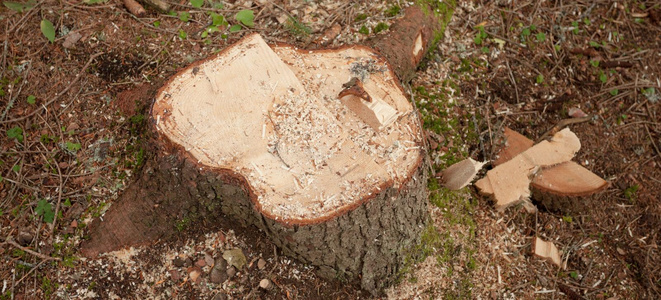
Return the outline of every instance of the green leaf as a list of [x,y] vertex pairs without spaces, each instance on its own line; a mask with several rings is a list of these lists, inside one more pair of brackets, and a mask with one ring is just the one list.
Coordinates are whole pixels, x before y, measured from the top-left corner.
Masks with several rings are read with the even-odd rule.
[[188,22],[189,21],[190,13],[186,12],[180,12],[179,15],[179,19],[184,22]]
[[239,21],[246,26],[251,27],[255,26],[254,25],[254,12],[251,10],[247,9],[239,11],[234,18]]
[[481,50],[484,54],[486,54],[490,53],[490,49],[487,47],[482,47]]
[[212,19],[212,26],[224,26],[228,25],[227,20],[226,22],[224,16],[212,12],[210,15]]
[[65,207],[70,207],[72,205],[70,200],[68,197],[62,205]]
[[544,81],[544,76],[541,74],[539,74],[536,78],[536,83],[538,84],[542,84]]
[[37,205],[35,211],[38,215],[43,217],[44,222],[48,223],[52,223],[54,220],[54,213],[51,205],[47,200],[43,199],[37,203]]
[[530,28],[524,28],[522,31],[522,36],[526,37],[530,35],[531,33],[531,32]]
[[5,1],[4,0],[3,5],[12,10],[21,13],[34,7],[35,3],[36,2],[31,0],[24,3],[9,1]]
[[538,42],[542,42],[546,40],[546,36],[545,33],[539,32],[541,33],[537,33],[536,36]]
[[598,43],[593,41],[590,41],[589,44],[591,47],[598,48],[602,46]]
[[482,43],[482,39],[478,34],[474,39],[474,43],[477,45],[481,45]]
[[20,165],[15,165],[12,167],[12,171],[15,171],[13,172],[18,173],[20,171],[21,167]]
[[53,25],[49,20],[45,19],[43,19],[40,24],[41,30],[44,36],[52,43],[54,42],[55,38],[55,30]]
[[66,143],[66,147],[70,152],[75,153],[82,148],[80,143],[74,143],[67,141]]
[[190,0],[191,5],[196,8],[201,8],[203,6],[204,2],[204,0]]
[[600,62],[597,60],[590,60],[590,64],[594,67],[598,67]]
[[600,81],[605,84],[607,82],[608,78],[608,77],[605,73],[600,71],[599,78]]
[[182,39],[186,39],[187,37],[187,33],[181,29],[180,28],[178,33],[180,38]]
[[234,25],[232,25],[229,30],[232,33],[240,31],[242,27],[240,25],[236,24]]
[[30,104],[35,104],[36,102],[36,97],[33,95],[29,95],[27,98],[27,103]]
[[158,28],[159,27],[161,22],[159,21],[154,21],[153,24],[154,27]]
[[619,90],[618,89],[614,89],[610,91],[610,94],[613,96],[615,96],[619,94]]
[[19,127],[15,126],[7,131],[7,136],[11,139],[17,139],[19,142],[23,142],[23,130]]

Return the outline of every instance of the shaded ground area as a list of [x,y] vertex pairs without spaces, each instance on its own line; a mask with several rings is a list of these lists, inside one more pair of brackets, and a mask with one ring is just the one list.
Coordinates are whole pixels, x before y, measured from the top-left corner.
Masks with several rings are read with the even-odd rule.
[[[282,256],[257,230],[235,226],[230,220],[221,220],[209,234],[190,232],[188,240],[109,255],[96,261],[81,259],[77,246],[86,236],[86,224],[104,213],[146,159],[140,134],[145,125],[145,110],[155,89],[180,67],[219,51],[248,32],[259,31],[269,42],[287,42],[303,47],[320,47],[317,38],[337,30],[328,46],[357,43],[374,34],[387,34],[387,26],[397,18],[404,1],[359,2],[329,1],[308,2],[262,1],[198,2],[171,2],[173,14],[162,14],[151,8],[143,19],[132,16],[119,1],[92,3],[42,1],[29,7],[5,5],[0,8],[1,43],[0,106],[0,220],[2,297],[6,299],[49,298],[187,298],[337,299],[370,298],[369,294],[356,288],[354,283],[319,279],[313,269]],[[593,299],[658,298],[661,293],[661,258],[658,247],[661,224],[661,129],[659,105],[661,90],[661,8],[654,1],[602,2],[547,2],[460,1],[446,36],[409,88],[429,132],[430,156],[436,172],[465,157],[489,161],[499,152],[502,127],[510,127],[535,140],[560,121],[578,115],[577,109],[593,118],[570,126],[584,144],[574,160],[612,183],[606,191],[594,197],[575,200],[583,203],[581,210],[567,208],[528,214],[521,206],[499,213],[471,188],[451,193],[430,180],[432,221],[423,234],[423,240],[399,284],[386,292],[390,298],[548,298]],[[553,241],[563,252],[564,270],[530,255],[530,245],[535,236]],[[239,248],[247,260],[242,268],[223,265],[223,255]],[[243,9],[254,11],[254,28],[243,24],[234,17]],[[44,18],[52,22],[56,38],[51,44],[40,31]],[[273,283],[268,291],[258,287],[263,278]]]

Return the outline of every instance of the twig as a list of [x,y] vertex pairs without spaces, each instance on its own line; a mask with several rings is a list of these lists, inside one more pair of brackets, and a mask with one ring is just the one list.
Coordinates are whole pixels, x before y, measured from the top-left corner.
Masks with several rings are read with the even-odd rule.
[[537,143],[546,138],[547,136],[552,135],[556,133],[565,127],[569,125],[581,123],[586,122],[591,120],[593,118],[590,116],[585,116],[587,117],[578,118],[574,118],[564,119],[559,122],[554,126],[543,134],[536,142]]
[[516,81],[516,80],[513,75],[512,71],[510,67],[509,60],[510,59],[506,58],[506,65],[508,69],[510,77],[510,78],[515,89],[515,94],[517,102],[518,103],[520,103],[519,95],[518,91],[518,87]]
[[103,52],[99,52],[91,56],[90,58],[73,81],[65,88],[61,92],[57,94],[39,108],[34,110],[26,115],[25,116],[5,121],[0,121],[0,124],[4,124],[16,122],[24,120],[34,115],[43,109],[45,109],[51,104],[61,97],[63,95],[68,92],[69,89],[76,83],[77,83],[91,63],[95,58],[103,54]]
[[6,238],[4,243],[7,243],[15,247],[28,253],[38,257],[44,260],[52,260],[61,261],[62,259],[58,257],[54,257],[48,256],[45,255],[34,251],[20,245],[14,241],[12,237],[11,238],[10,236]]
[[10,99],[5,109],[0,117],[0,120],[4,120],[6,116],[9,111],[13,106],[16,99],[20,96],[22,89],[24,85],[28,80],[28,76],[32,66],[32,65],[31,61],[30,63],[29,61],[27,69],[25,70],[25,74],[17,92],[15,96]]

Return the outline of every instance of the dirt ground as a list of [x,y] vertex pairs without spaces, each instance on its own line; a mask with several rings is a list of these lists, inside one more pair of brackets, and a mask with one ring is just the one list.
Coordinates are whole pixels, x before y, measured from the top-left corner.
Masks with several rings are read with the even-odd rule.
[[[302,47],[319,47],[318,38],[339,28],[327,47],[358,43],[375,34],[388,34],[387,26],[398,19],[407,1],[167,1],[173,13],[162,13],[150,6],[140,19],[128,12],[120,0],[33,1],[22,4],[4,2],[0,9],[0,230],[0,299],[127,299],[351,299],[374,298],[354,283],[320,279],[312,268],[284,256],[256,229],[239,227],[224,218],[206,232],[192,233],[180,241],[112,253],[95,260],[85,259],[77,251],[90,221],[102,216],[140,168],[146,156],[141,135],[153,91],[176,70],[219,51],[247,33],[260,32],[268,42],[290,43]],[[573,204],[550,209],[533,197],[540,211],[533,214],[518,205],[500,213],[471,186],[454,193],[440,187],[435,177],[429,182],[431,225],[425,231],[419,254],[406,269],[399,283],[386,291],[383,298],[404,299],[488,298],[493,299],[565,298],[574,299],[658,299],[661,295],[661,258],[659,247],[661,224],[661,5],[654,1],[459,1],[445,36],[406,89],[411,92],[429,134],[430,157],[437,172],[466,157],[489,162],[498,154],[503,127],[509,127],[536,141],[561,120],[587,115],[590,120],[570,125],[583,144],[574,160],[611,183],[608,188],[596,196],[573,199]],[[563,268],[529,254],[535,236],[555,243],[562,253]],[[254,13],[253,27],[236,20],[237,12],[248,9]],[[52,22],[53,43],[47,38],[50,27],[44,20]],[[268,279],[269,289],[258,287]]]

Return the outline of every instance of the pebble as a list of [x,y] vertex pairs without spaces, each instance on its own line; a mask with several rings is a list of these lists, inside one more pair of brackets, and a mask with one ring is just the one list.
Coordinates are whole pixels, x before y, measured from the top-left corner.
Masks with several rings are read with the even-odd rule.
[[272,286],[270,280],[266,279],[262,279],[259,284],[260,288],[267,290],[271,288]]
[[231,266],[227,269],[226,274],[227,274],[229,278],[232,278],[235,274],[236,276],[236,269],[232,266]]
[[229,277],[226,271],[215,267],[211,270],[210,275],[210,281],[215,284],[218,284],[226,281]]
[[177,267],[183,267],[185,263],[186,262],[182,259],[178,257],[173,260],[173,265]]
[[206,253],[205,254],[204,260],[206,264],[206,265],[211,266],[215,266],[213,257],[210,254]]
[[200,259],[196,262],[196,266],[202,267],[206,266],[206,263],[204,259]]
[[264,269],[266,265],[266,261],[262,258],[261,257],[258,261],[257,265],[260,270],[263,270]]
[[227,299],[227,295],[223,293],[219,293],[215,295],[212,299],[213,300],[225,300]]
[[171,279],[175,282],[179,281],[179,280],[181,277],[178,271],[173,269],[169,271]]

